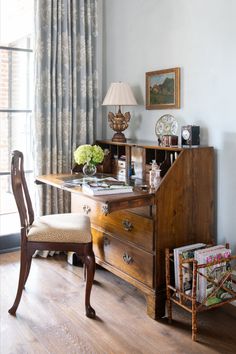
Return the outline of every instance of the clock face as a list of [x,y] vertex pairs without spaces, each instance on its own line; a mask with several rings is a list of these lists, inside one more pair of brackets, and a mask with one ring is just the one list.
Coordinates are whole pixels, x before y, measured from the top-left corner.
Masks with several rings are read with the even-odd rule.
[[182,131],[182,136],[184,140],[188,140],[190,138],[190,134],[189,130],[185,129]]

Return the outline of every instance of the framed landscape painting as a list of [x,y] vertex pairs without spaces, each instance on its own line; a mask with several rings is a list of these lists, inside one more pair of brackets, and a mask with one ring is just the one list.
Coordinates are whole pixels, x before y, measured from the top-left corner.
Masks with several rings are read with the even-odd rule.
[[171,68],[173,69],[168,69],[156,71],[148,72],[146,74],[146,109],[150,110],[153,109],[163,109],[180,108],[180,68]]

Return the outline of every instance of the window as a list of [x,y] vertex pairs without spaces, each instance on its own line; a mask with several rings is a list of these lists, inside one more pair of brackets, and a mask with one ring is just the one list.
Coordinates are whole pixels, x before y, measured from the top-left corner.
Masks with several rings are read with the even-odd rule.
[[[0,133],[0,236],[19,233],[19,219],[14,199],[11,191],[10,174],[10,159],[11,151],[15,149],[20,150],[24,153],[26,175],[29,185],[32,183],[33,175],[32,166],[32,107],[33,77],[33,60],[32,39],[33,17],[33,0],[1,0],[0,3]],[[2,243],[0,243],[0,248],[2,247]]]

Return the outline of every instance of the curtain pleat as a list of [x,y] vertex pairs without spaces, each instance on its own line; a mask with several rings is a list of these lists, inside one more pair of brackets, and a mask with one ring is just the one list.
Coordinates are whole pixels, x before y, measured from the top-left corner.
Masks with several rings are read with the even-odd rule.
[[[73,153],[78,145],[94,142],[96,122],[98,111],[97,88],[97,62],[96,58],[97,42],[97,0],[35,0],[35,78],[35,127],[34,131],[35,149],[35,170],[37,175],[61,173],[66,173],[71,170],[73,163]],[[42,214],[70,212],[70,194],[50,187],[44,186],[39,199],[38,212]]]

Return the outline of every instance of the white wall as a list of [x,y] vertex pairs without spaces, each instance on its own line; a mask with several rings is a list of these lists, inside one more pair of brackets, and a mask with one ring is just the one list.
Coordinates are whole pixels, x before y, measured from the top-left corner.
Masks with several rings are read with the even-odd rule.
[[[236,112],[235,104],[236,98],[236,22],[235,18],[236,10],[236,0],[103,0],[103,52],[102,83],[103,98],[110,83],[117,81],[128,81],[134,90],[139,106],[135,107],[129,107],[132,117],[130,126],[125,133],[126,137],[150,140],[155,140],[155,123],[161,115],[169,113],[175,116],[180,126],[186,124],[197,124],[201,126],[201,142],[216,147],[216,207],[218,242],[229,241],[236,252]],[[181,109],[175,110],[145,110],[145,72],[173,67],[181,67]],[[109,138],[114,134],[108,127],[106,109],[103,113],[103,137]]]

